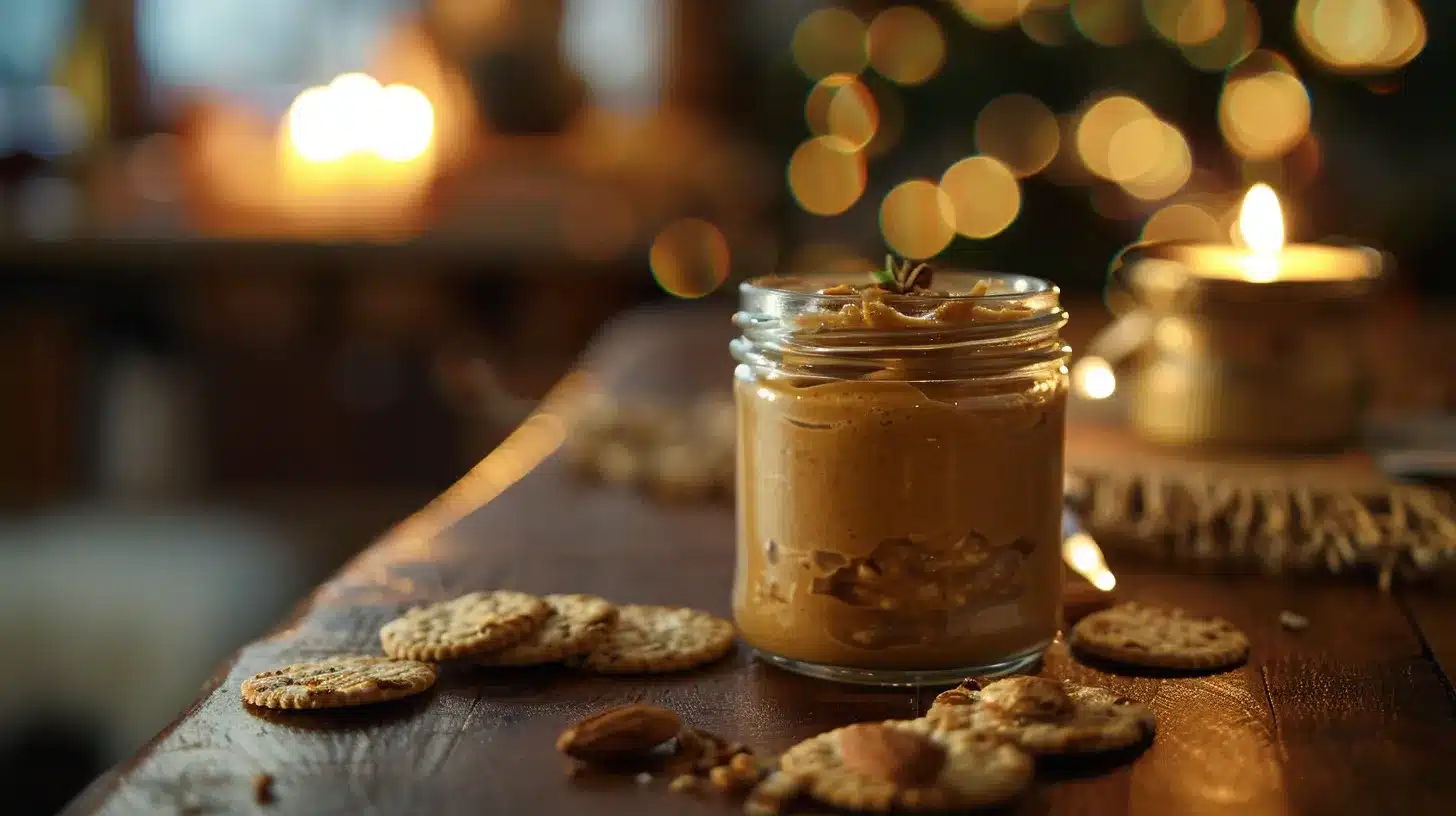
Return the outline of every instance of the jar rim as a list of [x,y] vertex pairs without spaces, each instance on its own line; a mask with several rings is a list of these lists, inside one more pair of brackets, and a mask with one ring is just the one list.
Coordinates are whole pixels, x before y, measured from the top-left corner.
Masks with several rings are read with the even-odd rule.
[[[981,302],[996,304],[1025,300],[1040,295],[1060,296],[1060,288],[1047,280],[1033,276],[977,270],[937,269],[934,276],[937,284],[952,282],[964,291],[948,291],[932,295],[915,292],[891,295],[910,306],[930,306],[950,302]],[[843,273],[823,271],[785,275],[772,274],[756,277],[739,284],[740,295],[767,294],[793,297],[806,305],[842,305],[860,301],[861,294],[823,294],[819,290],[847,282]],[[968,290],[980,281],[1003,285],[1000,290],[971,295]]]

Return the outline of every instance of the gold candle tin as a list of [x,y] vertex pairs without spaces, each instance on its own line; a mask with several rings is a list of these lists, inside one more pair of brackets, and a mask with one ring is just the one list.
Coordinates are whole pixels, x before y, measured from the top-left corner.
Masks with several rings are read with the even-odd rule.
[[1128,399],[1131,426],[1142,436],[1156,443],[1264,448],[1331,448],[1345,445],[1356,437],[1371,394],[1371,378],[1364,339],[1370,302],[1381,275],[1382,259],[1379,252],[1365,247],[1328,247],[1332,253],[1341,253],[1336,275],[1259,282],[1199,274],[1188,245],[1171,242],[1131,246],[1113,266],[1113,280],[1150,319],[1147,338],[1138,353]]

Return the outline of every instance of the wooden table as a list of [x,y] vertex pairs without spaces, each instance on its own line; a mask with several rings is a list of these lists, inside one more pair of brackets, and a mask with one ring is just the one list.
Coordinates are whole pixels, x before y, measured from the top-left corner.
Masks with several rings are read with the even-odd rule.
[[[790,675],[751,662],[742,651],[702,672],[647,678],[599,678],[554,668],[507,671],[448,666],[436,690],[412,701],[351,711],[264,716],[245,710],[238,697],[239,682],[261,669],[344,651],[376,651],[378,627],[408,605],[487,587],[599,593],[621,601],[689,604],[728,614],[734,526],[725,506],[657,506],[629,493],[582,485],[553,454],[563,437],[559,409],[583,389],[686,391],[729,372],[721,328],[684,330],[680,316],[642,316],[614,326],[535,417],[448,493],[372,547],[317,591],[280,630],[242,649],[174,725],[74,801],[69,813],[483,813],[722,814],[739,812],[737,803],[668,793],[663,779],[643,786],[630,779],[568,779],[552,742],[565,726],[608,705],[641,700],[669,706],[698,726],[774,752],[822,730],[857,721],[919,716],[938,690],[879,690],[840,686]],[[1433,595],[1381,595],[1372,585],[1186,575],[1115,563],[1126,596],[1226,617],[1249,633],[1255,646],[1247,666],[1206,678],[1116,677],[1081,666],[1057,646],[1046,661],[1048,673],[1099,683],[1152,704],[1160,721],[1157,738],[1140,759],[1119,767],[1044,777],[1015,812],[1070,814],[1442,814],[1456,812],[1456,698],[1450,681],[1456,665],[1456,598]],[[253,779],[272,774],[276,800],[264,809],[253,801]],[[1285,608],[1309,617],[1308,630],[1287,632],[1277,621]],[[724,361],[705,375],[699,360]]]

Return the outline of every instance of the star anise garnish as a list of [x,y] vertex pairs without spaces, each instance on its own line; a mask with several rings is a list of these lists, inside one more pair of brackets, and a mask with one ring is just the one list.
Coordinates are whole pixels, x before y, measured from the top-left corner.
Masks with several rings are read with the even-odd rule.
[[886,255],[885,268],[872,270],[872,275],[878,287],[888,292],[903,295],[910,294],[916,289],[928,289],[932,284],[933,270],[926,263],[913,263],[908,260],[902,260],[898,265],[892,255]]

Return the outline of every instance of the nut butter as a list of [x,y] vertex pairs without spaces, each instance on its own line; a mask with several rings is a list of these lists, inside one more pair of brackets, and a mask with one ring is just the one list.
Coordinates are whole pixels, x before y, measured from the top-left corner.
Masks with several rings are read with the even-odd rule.
[[738,421],[737,556],[733,608],[740,634],[762,659],[800,673],[852,682],[883,684],[927,683],[1016,670],[1035,661],[1058,630],[1061,580],[1060,535],[1067,349],[1058,335],[1067,318],[1054,287],[1035,278],[938,272],[940,292],[896,294],[872,287],[848,287],[826,277],[766,278],[744,284],[733,350]]

